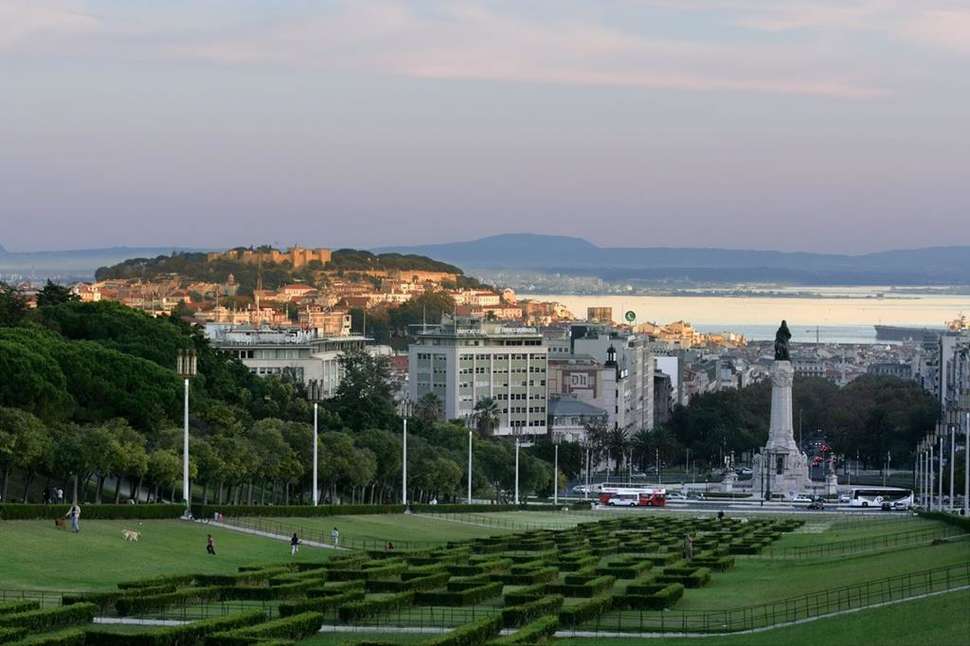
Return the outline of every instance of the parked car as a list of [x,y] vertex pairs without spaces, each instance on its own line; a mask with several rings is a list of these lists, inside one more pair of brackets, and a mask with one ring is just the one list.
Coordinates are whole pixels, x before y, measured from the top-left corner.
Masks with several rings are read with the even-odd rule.
[[811,496],[799,494],[792,497],[791,500],[794,503],[810,503],[814,501],[814,498]]
[[639,497],[635,495],[622,495],[610,497],[607,504],[610,506],[625,506],[636,507],[639,503]]
[[882,511],[892,511],[893,509],[893,505],[890,501],[886,501],[881,503],[880,507]]
[[822,511],[825,507],[825,502],[823,497],[819,496],[813,499],[808,506],[808,510],[813,510]]

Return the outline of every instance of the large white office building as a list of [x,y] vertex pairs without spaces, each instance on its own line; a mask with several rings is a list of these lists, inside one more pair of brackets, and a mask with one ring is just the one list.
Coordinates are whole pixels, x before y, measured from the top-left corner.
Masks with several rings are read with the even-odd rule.
[[449,419],[464,418],[473,415],[476,404],[483,398],[493,398],[498,405],[499,422],[494,434],[507,435],[517,432],[523,435],[547,434],[547,387],[548,350],[539,331],[531,327],[513,327],[501,322],[486,321],[480,318],[445,316],[440,324],[427,327],[415,335],[415,341],[409,346],[409,365],[408,392],[412,402],[429,393],[434,393],[443,404],[444,416]]

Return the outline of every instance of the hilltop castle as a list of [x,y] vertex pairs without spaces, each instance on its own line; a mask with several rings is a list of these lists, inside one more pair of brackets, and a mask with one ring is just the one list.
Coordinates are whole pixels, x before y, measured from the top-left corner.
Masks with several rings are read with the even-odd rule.
[[307,249],[299,246],[295,246],[283,251],[265,247],[256,249],[248,248],[236,248],[221,252],[207,253],[207,261],[224,260],[230,260],[246,264],[256,264],[260,262],[267,264],[275,264],[290,263],[293,269],[299,269],[316,260],[324,266],[331,261],[332,253],[330,249],[325,248]]

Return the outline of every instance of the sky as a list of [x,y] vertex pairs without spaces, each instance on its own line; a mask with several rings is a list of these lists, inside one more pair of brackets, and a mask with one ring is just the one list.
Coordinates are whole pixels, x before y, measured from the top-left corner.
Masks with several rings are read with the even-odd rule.
[[696,246],[860,253],[886,249],[970,243],[970,3],[966,0],[429,0],[410,2],[391,0],[0,0],[0,244],[12,251],[132,245],[210,247],[263,243],[366,247],[454,241],[513,231],[573,235],[608,246]]

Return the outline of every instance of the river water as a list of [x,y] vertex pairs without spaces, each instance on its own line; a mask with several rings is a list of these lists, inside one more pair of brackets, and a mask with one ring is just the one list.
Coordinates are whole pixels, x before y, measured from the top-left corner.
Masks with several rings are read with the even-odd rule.
[[970,315],[970,296],[929,294],[875,297],[875,288],[844,288],[838,292],[822,293],[817,297],[751,296],[648,296],[529,294],[528,298],[562,302],[576,317],[585,317],[587,307],[611,307],[614,320],[621,320],[625,312],[634,311],[637,322],[667,323],[678,320],[686,320],[703,332],[731,331],[743,334],[750,340],[772,340],[781,320],[787,320],[795,342],[814,342],[817,338],[824,343],[876,343],[874,324],[941,328],[949,321],[963,314]]

